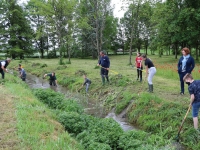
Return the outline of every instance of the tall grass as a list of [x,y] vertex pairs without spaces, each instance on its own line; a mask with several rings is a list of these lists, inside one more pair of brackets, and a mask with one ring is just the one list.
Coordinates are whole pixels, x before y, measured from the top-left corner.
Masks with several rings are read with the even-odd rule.
[[[5,83],[5,85],[10,94],[14,97],[15,97],[14,101],[16,108],[15,107],[16,111],[17,125],[16,123],[17,130],[17,134],[20,140],[20,149],[46,150],[53,149],[61,149],[74,150],[83,149],[80,144],[79,144],[66,132],[64,130],[63,126],[59,123],[55,121],[56,116],[55,116],[54,112],[47,109],[45,105],[37,100],[27,86],[27,85],[15,77],[7,75],[6,77],[7,79]],[[13,83],[14,80],[17,83]]]

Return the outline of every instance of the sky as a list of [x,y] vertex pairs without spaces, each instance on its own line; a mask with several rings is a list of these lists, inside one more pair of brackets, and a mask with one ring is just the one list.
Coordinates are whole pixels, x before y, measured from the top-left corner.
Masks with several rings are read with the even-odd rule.
[[[111,6],[115,8],[114,9],[113,13],[115,17],[122,18],[125,12],[125,10],[121,10],[123,9],[121,8],[126,6],[122,3],[122,0],[111,0]],[[27,0],[18,0],[18,3],[21,4],[24,2],[27,2]]]
[[126,9],[125,6],[125,4],[123,4],[122,0],[111,0],[111,6],[114,6],[114,9],[113,13],[115,17],[122,18],[125,12],[125,11],[126,10],[122,10],[122,7],[124,7],[124,9]]

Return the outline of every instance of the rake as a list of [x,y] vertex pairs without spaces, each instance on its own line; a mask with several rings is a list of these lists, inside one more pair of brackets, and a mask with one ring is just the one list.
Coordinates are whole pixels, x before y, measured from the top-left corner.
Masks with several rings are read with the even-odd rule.
[[179,141],[180,133],[181,131],[186,118],[191,108],[191,105],[190,105],[183,120],[182,121],[181,126],[179,128],[178,133],[176,137],[173,139],[176,140],[178,143]]

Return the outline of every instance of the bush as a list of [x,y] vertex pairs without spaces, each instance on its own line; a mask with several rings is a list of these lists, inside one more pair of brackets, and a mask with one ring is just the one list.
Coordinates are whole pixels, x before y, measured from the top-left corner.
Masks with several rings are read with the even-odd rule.
[[60,93],[58,93],[50,89],[34,89],[33,91],[37,98],[41,101],[46,104],[51,108],[53,109],[57,109],[62,110],[66,112],[71,112],[71,111],[79,113],[82,113],[83,111],[83,109],[79,106],[81,105],[78,105],[77,101],[70,99],[66,99],[64,95]]
[[83,142],[81,143],[85,146],[86,150],[90,144],[90,143],[95,142],[107,144],[113,149],[117,149],[118,145],[118,141],[120,136],[123,132],[121,128],[117,122],[110,118],[99,119],[97,118],[93,120],[96,122],[94,122],[89,124],[88,129],[85,131],[77,135],[77,139],[81,141]]
[[70,133],[72,133],[76,135],[80,133],[86,129],[87,129],[88,125],[87,118],[89,118],[85,115],[81,115],[75,112],[69,112],[67,113],[63,113],[58,116],[58,118],[59,122],[63,124],[66,130]]

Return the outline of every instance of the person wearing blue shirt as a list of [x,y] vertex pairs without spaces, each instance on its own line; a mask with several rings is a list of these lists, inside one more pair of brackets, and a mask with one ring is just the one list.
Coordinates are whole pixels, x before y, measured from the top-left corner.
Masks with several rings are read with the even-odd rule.
[[178,66],[177,65],[178,69],[178,72],[180,80],[181,91],[180,94],[183,95],[184,93],[184,84],[183,77],[188,73],[190,73],[190,75],[195,66],[195,62],[193,58],[190,54],[190,50],[186,47],[181,50],[183,51],[181,51],[183,56],[179,59]]
[[23,80],[21,81],[25,81],[26,79],[26,72],[21,66],[19,69],[21,79]]
[[105,79],[106,77],[108,84],[109,82],[108,74],[109,72],[110,62],[109,58],[104,51],[101,51],[100,53],[100,57],[99,61],[97,65],[102,67],[101,68],[100,74],[102,78],[102,82],[104,86],[105,84]]
[[185,83],[186,82],[188,85],[189,83],[188,90],[190,94],[190,106],[192,106],[192,113],[194,128],[197,129],[198,129],[198,114],[200,107],[200,80],[194,80],[191,74],[187,73],[184,77],[183,79]]

